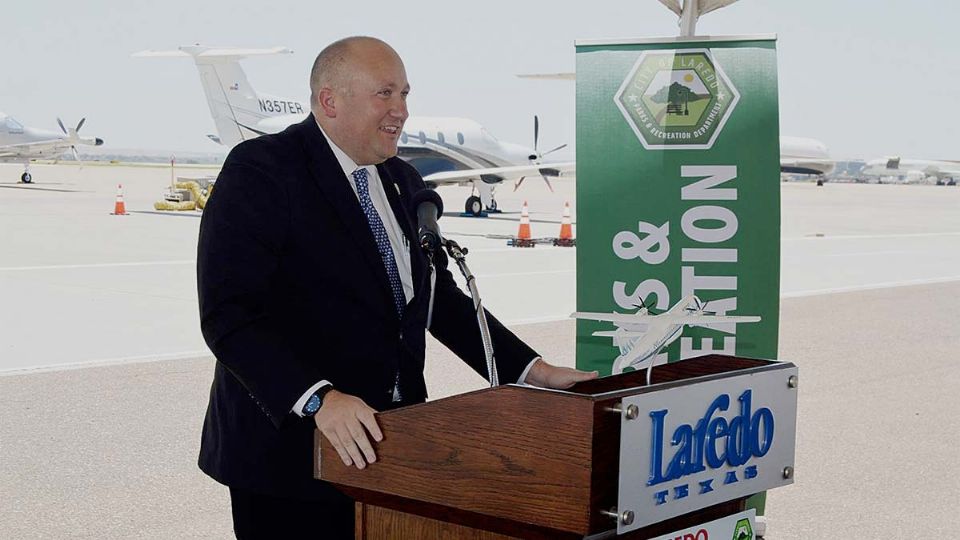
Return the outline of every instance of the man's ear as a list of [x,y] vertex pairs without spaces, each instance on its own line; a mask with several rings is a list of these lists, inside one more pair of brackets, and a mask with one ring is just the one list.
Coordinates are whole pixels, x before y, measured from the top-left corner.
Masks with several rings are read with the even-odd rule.
[[332,118],[336,118],[336,99],[333,90],[327,87],[323,87],[316,97],[318,109],[322,112],[325,117]]

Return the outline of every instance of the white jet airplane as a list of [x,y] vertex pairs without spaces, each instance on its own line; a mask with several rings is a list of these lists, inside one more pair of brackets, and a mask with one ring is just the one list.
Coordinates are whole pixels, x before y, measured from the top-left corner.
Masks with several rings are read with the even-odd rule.
[[960,161],[934,160],[902,159],[898,156],[868,161],[865,166],[858,174],[861,176],[875,178],[881,181],[885,179],[892,179],[906,183],[920,183],[926,181],[940,184],[945,183],[953,185],[960,179]]
[[786,136],[780,136],[780,166],[781,172],[786,173],[817,175],[824,175],[833,171],[836,162],[830,157],[826,145],[816,139]]
[[57,121],[62,133],[26,127],[12,117],[0,112],[0,162],[18,162],[24,164],[24,172],[21,177],[21,182],[28,184],[32,182],[32,176],[29,169],[31,160],[58,158],[68,150],[72,151],[74,158],[80,162],[76,146],[81,145],[99,146],[103,144],[103,140],[99,138],[84,139],[79,136],[78,132],[86,120],[82,118],[76,127],[67,129],[58,117]]
[[[534,118],[534,148],[498,141],[477,122],[462,118],[420,117],[410,116],[405,124],[398,146],[398,155],[416,168],[430,188],[446,185],[471,185],[479,196],[472,193],[465,203],[465,212],[478,216],[483,210],[496,211],[495,187],[510,179],[517,187],[527,176],[541,176],[552,191],[548,178],[575,172],[574,162],[546,163],[542,161],[545,156],[566,146],[562,145],[546,152],[538,152],[539,121]],[[218,134],[207,136],[215,142],[231,147],[245,140],[281,131],[291,124],[301,121],[310,111],[309,104],[254,91],[238,61],[249,56],[289,54],[294,51],[284,47],[264,49],[214,48],[196,45],[180,47],[178,51],[145,51],[132,55],[136,57],[191,57],[196,64]]]
[[734,332],[730,324],[760,322],[761,316],[729,316],[713,314],[706,314],[705,305],[693,294],[681,300],[667,311],[659,314],[651,314],[645,305],[641,305],[637,312],[629,314],[590,312],[574,312],[572,318],[612,322],[617,329],[610,331],[596,331],[591,335],[601,337],[612,337],[613,345],[619,348],[620,354],[613,362],[612,374],[622,373],[628,366],[639,370],[652,362],[662,349],[676,340],[682,333],[684,326],[702,326],[725,332]]

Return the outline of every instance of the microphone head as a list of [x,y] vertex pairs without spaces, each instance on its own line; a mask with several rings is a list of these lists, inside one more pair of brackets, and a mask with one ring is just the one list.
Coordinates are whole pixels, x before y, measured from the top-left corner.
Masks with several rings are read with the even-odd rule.
[[434,190],[427,188],[419,191],[414,194],[411,201],[411,209],[414,214],[416,214],[420,205],[425,202],[429,202],[433,204],[437,207],[437,218],[441,217],[443,213],[443,202],[441,198]]

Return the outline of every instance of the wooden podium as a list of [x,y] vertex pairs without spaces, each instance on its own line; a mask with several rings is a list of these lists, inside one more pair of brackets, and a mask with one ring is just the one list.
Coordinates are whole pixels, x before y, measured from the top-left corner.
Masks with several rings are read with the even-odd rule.
[[[407,538],[416,539],[443,538],[486,539],[525,538],[607,538],[616,534],[621,415],[618,411],[621,398],[646,392],[721,379],[736,374],[767,371],[785,365],[779,362],[717,355],[710,355],[654,368],[651,387],[646,385],[646,371],[632,372],[579,384],[566,392],[511,385],[490,388],[377,414],[385,440],[374,445],[378,460],[363,470],[344,466],[336,452],[318,430],[314,435],[318,454],[314,477],[329,481],[356,500],[356,538],[367,540]],[[738,498],[629,532],[617,538],[651,538],[742,511],[744,498]]]

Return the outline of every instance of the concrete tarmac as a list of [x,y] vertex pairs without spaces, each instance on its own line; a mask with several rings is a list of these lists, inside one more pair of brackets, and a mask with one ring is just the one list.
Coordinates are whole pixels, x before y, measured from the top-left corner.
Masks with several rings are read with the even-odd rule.
[[[199,434],[214,364],[199,335],[193,267],[198,215],[152,213],[151,205],[170,178],[163,168],[33,166],[34,186],[13,185],[21,170],[14,165],[0,165],[0,319],[0,538],[230,538],[230,512],[226,489],[201,474],[196,465]],[[960,189],[925,186],[890,186],[783,184],[781,357],[801,366],[796,485],[770,492],[767,539],[928,537],[951,538],[960,525],[955,449],[960,446],[958,331],[960,281]],[[573,203],[574,182],[559,181],[553,194],[531,178],[516,194],[506,185],[497,194],[505,213],[485,221],[454,217],[469,189],[442,188],[449,212],[440,223],[446,232],[471,249],[468,261],[477,275],[486,304],[552,362],[573,365],[574,324],[563,318],[573,310],[574,250],[541,246],[530,250],[514,250],[488,235],[514,234],[521,202],[530,199],[534,236],[555,235],[564,199]],[[431,340],[426,374],[432,399],[483,387],[484,381]],[[117,183],[123,181],[130,217],[109,216]],[[205,174],[210,170],[180,170],[178,174]]]

